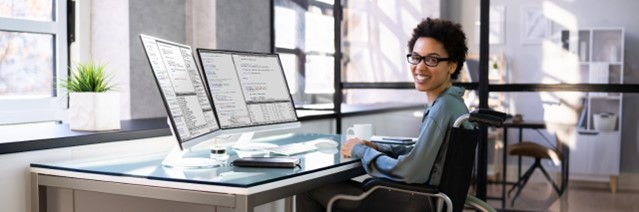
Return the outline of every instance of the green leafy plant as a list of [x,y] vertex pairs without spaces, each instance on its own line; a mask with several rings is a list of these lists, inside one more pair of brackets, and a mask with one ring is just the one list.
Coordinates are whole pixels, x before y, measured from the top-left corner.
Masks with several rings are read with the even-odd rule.
[[114,87],[110,82],[104,71],[106,65],[100,64],[95,64],[92,62],[87,63],[81,63],[77,64],[74,71],[70,69],[71,75],[68,79],[62,80],[61,86],[65,88],[70,92],[105,92],[110,90]]

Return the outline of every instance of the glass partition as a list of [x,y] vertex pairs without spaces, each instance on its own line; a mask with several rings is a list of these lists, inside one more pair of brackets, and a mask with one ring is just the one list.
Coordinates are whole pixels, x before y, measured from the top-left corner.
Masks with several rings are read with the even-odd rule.
[[[571,1],[523,1],[495,0],[490,2],[489,43],[489,76],[491,84],[515,84],[519,83],[534,84],[620,84],[638,81],[638,77],[631,75],[627,67],[634,65],[634,61],[626,62],[627,55],[637,54],[636,42],[626,42],[626,37],[631,36],[639,31],[630,17],[636,16],[634,11],[628,10],[632,3],[617,0],[606,3],[592,0],[575,2]],[[450,19],[460,22],[468,35],[469,55],[469,72],[476,72],[478,68],[479,40],[479,1],[452,1],[449,8]],[[615,13],[595,13],[591,11],[620,11]],[[473,83],[479,79],[471,79]]]

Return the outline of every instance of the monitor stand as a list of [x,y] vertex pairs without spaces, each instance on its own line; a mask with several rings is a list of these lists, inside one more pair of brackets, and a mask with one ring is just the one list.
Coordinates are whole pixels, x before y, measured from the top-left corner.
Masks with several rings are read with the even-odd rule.
[[220,135],[214,138],[198,144],[189,148],[183,150],[177,145],[170,151],[162,162],[165,167],[188,169],[211,168],[218,167],[226,164],[226,160],[221,160],[210,158],[211,147],[228,145],[233,144],[232,148],[237,150],[238,156],[247,156],[264,155],[266,148],[276,147],[279,145],[267,143],[253,143],[251,141],[255,133],[253,132],[246,132],[243,133]]
[[[163,166],[171,168],[188,169],[210,168],[222,166],[223,161],[219,161],[215,159],[209,158],[210,153],[210,149],[202,148],[215,145],[216,139],[214,138],[200,143],[192,147],[182,150],[179,144],[174,146],[170,152],[166,156],[162,162]],[[167,117],[167,123],[170,128],[171,132],[175,132],[171,123],[171,119]],[[202,154],[202,151],[205,151],[208,150],[207,154]],[[193,153],[197,152],[201,153],[198,155]]]
[[218,159],[211,158],[211,149],[214,147],[219,146],[217,137],[200,143],[190,147],[183,150],[177,145],[170,151],[162,162],[163,165],[167,167],[176,168],[194,169],[203,168],[210,168],[222,166],[226,161]]
[[267,148],[277,147],[279,145],[268,143],[257,143],[251,142],[252,139],[255,133],[256,132],[244,132],[246,133],[241,133],[237,139],[232,147],[233,149],[243,151],[263,151]]

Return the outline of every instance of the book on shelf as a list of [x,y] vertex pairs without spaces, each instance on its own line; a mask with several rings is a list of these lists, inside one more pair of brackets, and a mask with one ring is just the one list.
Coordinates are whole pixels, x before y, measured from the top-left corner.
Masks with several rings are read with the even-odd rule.
[[587,113],[588,109],[587,104],[587,100],[586,98],[582,98],[582,110],[581,110],[577,124],[577,128],[582,129],[587,129],[586,123],[587,121]]

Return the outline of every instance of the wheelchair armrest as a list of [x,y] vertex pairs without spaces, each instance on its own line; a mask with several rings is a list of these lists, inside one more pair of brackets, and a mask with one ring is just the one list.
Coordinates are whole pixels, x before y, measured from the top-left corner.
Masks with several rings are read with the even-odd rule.
[[511,117],[508,114],[492,110],[486,109],[480,109],[470,113],[469,121],[496,127],[501,127],[504,121]]
[[510,118],[512,118],[512,116],[508,114],[501,112],[490,109],[482,108],[481,108],[477,110],[477,113],[484,114],[486,114],[498,117],[504,120],[504,121]]
[[364,185],[364,190],[367,191],[375,187],[376,186],[383,186],[401,189],[418,193],[423,193],[434,194],[439,193],[439,189],[435,187],[422,184],[410,184],[399,182],[389,180],[380,178],[372,178],[368,180],[367,180]]

